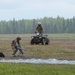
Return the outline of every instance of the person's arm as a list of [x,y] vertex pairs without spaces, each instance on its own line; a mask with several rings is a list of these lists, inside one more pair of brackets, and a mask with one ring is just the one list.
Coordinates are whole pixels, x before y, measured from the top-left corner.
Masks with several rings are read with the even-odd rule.
[[20,43],[19,39],[17,42],[17,43],[20,47],[21,46]]
[[43,32],[43,27],[41,27],[41,31]]

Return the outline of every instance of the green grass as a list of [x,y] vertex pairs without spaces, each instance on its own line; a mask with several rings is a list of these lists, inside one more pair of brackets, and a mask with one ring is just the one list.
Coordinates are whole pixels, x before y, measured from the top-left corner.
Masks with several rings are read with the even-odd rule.
[[3,63],[0,63],[0,75],[75,75],[75,65],[37,65],[33,64],[35,65],[31,64],[13,64],[9,63],[11,64],[5,63],[7,64]]

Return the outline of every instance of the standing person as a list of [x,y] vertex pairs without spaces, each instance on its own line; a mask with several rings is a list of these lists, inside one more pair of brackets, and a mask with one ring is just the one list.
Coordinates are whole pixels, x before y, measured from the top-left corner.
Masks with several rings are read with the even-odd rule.
[[23,55],[23,50],[20,44],[20,42],[21,38],[19,37],[16,38],[16,39],[12,41],[11,46],[13,50],[13,55],[15,56],[16,53],[19,49],[20,53],[21,54]]
[[43,28],[40,21],[39,23],[38,21],[38,26],[36,28],[36,32],[38,32],[41,37],[43,33]]

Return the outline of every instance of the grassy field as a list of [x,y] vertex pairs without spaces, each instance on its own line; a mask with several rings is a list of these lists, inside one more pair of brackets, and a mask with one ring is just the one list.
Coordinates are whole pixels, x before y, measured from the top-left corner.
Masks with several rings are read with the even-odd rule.
[[75,65],[40,65],[26,64],[8,64],[2,63],[4,64],[0,63],[0,75],[75,75]]
[[[12,57],[12,54],[13,52],[11,48],[11,41],[17,37],[18,36],[20,36],[22,38],[21,43],[21,44],[25,50],[24,51],[24,56],[27,58],[45,58],[43,59],[47,58],[45,59],[50,58],[62,59],[75,60],[75,38],[74,40],[75,34],[51,34],[47,37],[50,39],[50,44],[48,45],[30,45],[31,36],[34,34],[31,35],[30,33],[29,35],[25,34],[26,35],[23,34],[19,35],[21,34],[11,35],[13,34],[9,35],[10,34],[6,35],[0,35],[0,52],[3,52],[5,54],[6,58],[8,58]],[[15,55],[18,55],[18,51],[17,54]]]
[[[34,34],[30,35],[32,34],[27,35],[25,34],[26,35],[21,34],[21,36],[20,34],[12,35],[13,34],[9,35],[9,34],[7,35],[0,35],[0,52],[3,52],[5,55],[5,59],[13,57],[12,56],[12,54],[13,52],[11,48],[11,41],[17,37],[18,36],[19,36],[22,38],[21,43],[21,44],[25,50],[24,53],[25,58],[41,58],[45,59],[50,58],[62,59],[75,60],[75,34],[51,34],[47,37],[50,39],[50,44],[48,45],[30,45],[31,36]],[[0,75],[75,75],[75,65],[43,65],[27,64],[18,64],[4,63],[0,63]],[[18,54],[19,53],[15,54],[18,55]]]

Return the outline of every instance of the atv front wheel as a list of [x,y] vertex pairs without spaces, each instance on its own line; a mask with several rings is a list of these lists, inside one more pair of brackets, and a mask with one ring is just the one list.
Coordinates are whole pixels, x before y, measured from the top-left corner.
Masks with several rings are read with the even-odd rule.
[[32,45],[34,45],[34,39],[32,39],[30,43]]

